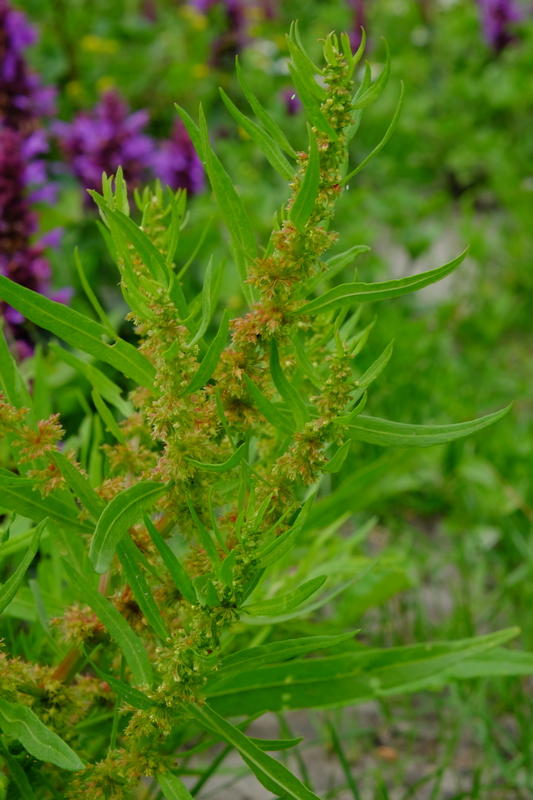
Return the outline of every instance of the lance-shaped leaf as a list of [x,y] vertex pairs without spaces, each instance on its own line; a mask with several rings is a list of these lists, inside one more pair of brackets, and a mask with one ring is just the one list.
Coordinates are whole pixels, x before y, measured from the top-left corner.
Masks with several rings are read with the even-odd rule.
[[396,280],[370,284],[360,283],[343,284],[328,291],[298,309],[297,313],[304,314],[316,314],[351,306],[356,303],[369,302],[393,298],[417,291],[444,278],[456,269],[464,260],[468,252],[468,247],[461,255],[441,267],[422,273]]
[[384,69],[372,86],[355,99],[355,97],[352,106],[353,111],[364,108],[378,98],[386,86],[390,76],[390,69],[391,65],[390,54],[388,43],[384,40],[386,51],[386,61]]
[[96,296],[87,278],[80,259],[78,246],[74,248],[74,259],[79,278],[86,295],[105,329],[111,339],[116,339],[116,333],[107,316]]
[[399,102],[392,120],[382,140],[358,166],[342,180],[342,184],[344,184],[360,172],[385,146],[392,136],[401,114],[404,97],[404,85],[402,80],[401,85],[401,90]]
[[149,697],[139,690],[127,684],[121,680],[110,675],[101,670],[88,656],[87,660],[100,678],[108,683],[112,690],[122,699],[130,705],[140,710],[149,711],[153,709],[156,705]]
[[325,134],[333,141],[338,141],[338,135],[322,112],[317,102],[296,70],[293,65],[289,62],[289,70],[295,87],[299,97],[304,107],[311,124],[315,126],[318,130]]
[[56,465],[70,489],[95,520],[98,520],[106,505],[105,501],[96,493],[89,482],[71,462],[61,452],[55,452],[52,456]]
[[185,599],[192,604],[196,604],[196,594],[191,581],[188,575],[169,546],[146,514],[142,515],[147,529],[160,555],[176,586]]
[[140,481],[114,497],[105,508],[98,521],[90,546],[89,557],[96,572],[102,574],[110,567],[117,544],[129,528],[138,521],[144,511],[150,507],[168,491],[168,487],[158,482],[150,481]]
[[186,787],[179,778],[170,772],[161,773],[157,776],[157,780],[161,789],[163,790],[165,800],[195,800]]
[[43,724],[30,708],[23,705],[11,703],[0,698],[0,727],[5,735],[19,740],[28,752],[38,760],[51,763],[63,769],[76,771],[84,769],[84,764],[76,753],[56,734]]
[[327,579],[327,576],[319,576],[309,581],[308,581],[294,591],[282,596],[243,606],[241,609],[251,616],[261,616],[266,615],[274,617],[288,613],[298,606],[319,590]]
[[78,518],[78,513],[75,507],[54,496],[50,496],[43,498],[32,488],[37,484],[33,482],[29,483],[27,479],[6,476],[2,473],[0,480],[7,478],[2,485],[2,507],[40,523],[46,517],[61,527],[79,532],[93,532],[94,526],[88,521],[81,522]]
[[310,145],[308,159],[305,173],[297,195],[289,211],[289,218],[301,234],[305,234],[305,226],[311,215],[317,198],[320,178],[320,160],[316,138],[310,126],[308,124],[308,130]]
[[295,419],[299,430],[301,430],[310,418],[309,411],[298,391],[292,385],[286,377],[280,364],[277,344],[274,338],[271,340],[270,363],[270,368],[273,381],[279,393],[287,404]]
[[146,619],[160,639],[164,642],[168,639],[168,632],[162,618],[159,610],[142,571],[137,562],[136,552],[137,548],[129,536],[124,536],[117,546],[117,551],[126,579],[139,606]]
[[26,418],[27,424],[34,424],[34,416],[32,410],[32,400],[30,395],[8,347],[1,325],[0,326],[0,391],[4,396],[8,402],[17,408],[25,408],[29,409],[30,413]]
[[371,251],[369,247],[365,245],[357,245],[344,252],[332,257],[325,262],[317,262],[322,266],[323,271],[319,272],[316,276],[308,281],[305,292],[306,294],[310,294],[321,283],[334,277],[346,267],[350,265],[360,254]]
[[296,427],[293,422],[292,415],[290,417],[275,406],[259,389],[247,375],[243,375],[248,391],[252,396],[259,410],[268,422],[287,435],[291,435],[296,431]]
[[17,591],[23,580],[27,570],[32,562],[38,550],[42,533],[46,525],[48,520],[44,519],[35,529],[33,536],[28,549],[21,562],[12,576],[4,583],[0,589],[0,613],[2,613],[6,607],[14,598]]
[[211,536],[201,521],[189,497],[187,497],[187,501],[191,515],[192,516],[199,533],[199,538],[216,573],[219,574],[220,566],[220,557],[215,544]]
[[356,631],[348,633],[330,636],[322,636],[304,637],[297,639],[283,640],[249,648],[227,656],[222,659],[216,674],[216,680],[220,680],[228,674],[236,672],[249,671],[270,664],[282,662],[306,654],[331,648],[353,639]]
[[517,635],[518,629],[514,628],[485,636],[451,642],[431,643],[379,650],[364,650],[331,657],[296,660],[276,666],[261,667],[229,676],[225,679],[208,682],[205,692],[209,699],[209,704],[222,714],[243,715],[302,708],[316,708],[339,707],[367,701],[377,697],[390,696],[439,685],[439,676],[470,657],[478,656]]
[[200,470],[208,471],[218,473],[223,473],[229,471],[237,466],[242,460],[245,454],[245,444],[242,444],[225,462],[218,464],[212,464],[200,462],[193,459],[187,459],[188,463],[191,464]]
[[291,58],[296,71],[309,92],[313,96],[320,102],[324,102],[328,96],[324,88],[317,83],[314,78],[314,69],[308,57],[305,56],[290,36],[286,34],[286,40]]
[[274,121],[262,106],[250,89],[246,81],[239,62],[238,57],[236,57],[236,70],[238,79],[244,94],[253,111],[271,137],[281,148],[292,157],[296,158],[296,153],[294,149],[290,144],[281,128]]
[[323,471],[329,473],[336,473],[341,469],[348,454],[351,446],[351,441],[349,440],[340,447],[329,461],[322,468]]
[[133,631],[114,605],[106,598],[83,576],[76,571],[66,560],[68,576],[79,593],[84,602],[90,606],[116,643],[124,656],[133,676],[135,684],[152,686],[153,678],[152,668],[149,658],[142,641]]
[[353,423],[347,427],[348,433],[353,440],[362,441],[383,446],[412,447],[425,447],[448,442],[473,434],[493,424],[508,414],[512,407],[511,403],[510,405],[501,410],[472,421],[445,425],[412,425],[366,416],[361,416]]
[[292,335],[292,340],[295,346],[295,356],[297,364],[304,374],[313,384],[317,388],[321,391],[322,387],[323,381],[316,367],[313,365],[297,331],[294,331]]
[[264,131],[257,125],[242,113],[233,103],[221,87],[219,90],[224,103],[228,110],[250,137],[260,148],[271,165],[285,180],[290,181],[294,178],[294,171],[290,164],[279,150],[278,146],[271,136]]
[[[306,521],[315,498],[314,493],[306,501],[293,525],[281,535],[276,537],[274,541],[267,545],[260,551],[258,565],[261,569],[272,565],[288,552]],[[273,527],[275,529],[279,524],[279,520]]]
[[257,777],[271,789],[274,783],[278,796],[289,796],[298,800],[318,800],[317,796],[306,787],[281,763],[269,756],[260,749],[243,733],[220,716],[207,705],[190,704],[189,709],[190,713],[202,727],[214,732],[221,738],[234,746],[253,770]]
[[213,258],[211,255],[206,271],[203,284],[202,297],[202,318],[198,329],[190,342],[188,343],[188,347],[191,347],[201,340],[207,330],[212,314],[213,286],[213,268],[212,266]]
[[71,352],[60,346],[50,342],[49,349],[65,363],[70,366],[86,378],[89,383],[95,388],[104,399],[116,408],[125,417],[129,417],[133,411],[133,407],[129,401],[125,400],[122,396],[121,389],[102,372],[92,364],[86,362],[73,355]]
[[126,444],[126,440],[124,434],[120,428],[112,413],[105,403],[102,399],[97,389],[93,389],[91,396],[95,406],[105,425],[106,430],[113,435],[118,442],[124,445]]
[[192,378],[190,382],[184,390],[183,395],[191,394],[205,386],[211,377],[219,361],[222,352],[226,344],[229,328],[229,311],[225,309],[218,331],[211,343],[197,371]]
[[[393,348],[394,340],[392,340],[382,353],[356,382],[357,390],[353,396],[347,407],[347,411],[350,411],[364,394],[370,385],[382,372],[388,363],[391,357]],[[366,403],[366,398],[363,405],[355,416],[350,415],[336,417],[335,422],[343,424],[343,421],[348,423],[362,412]]]
[[109,364],[144,387],[153,390],[154,386],[155,370],[148,360],[132,345],[119,338],[113,345],[105,343],[102,337],[107,336],[107,331],[103,326],[68,307],[47,298],[15,283],[4,276],[0,276],[0,298],[15,308],[30,321],[61,338],[69,344]]
[[36,800],[36,797],[30,784],[26,773],[22,768],[18,760],[12,756],[7,748],[4,748],[2,752],[2,758],[4,759],[7,766],[10,777],[19,792],[19,796],[26,800]]

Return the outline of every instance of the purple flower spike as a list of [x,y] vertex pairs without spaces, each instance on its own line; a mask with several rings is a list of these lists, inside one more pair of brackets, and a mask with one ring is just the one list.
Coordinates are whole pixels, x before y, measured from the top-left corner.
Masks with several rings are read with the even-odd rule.
[[123,169],[125,179],[130,189],[136,188],[143,182],[154,153],[154,145],[152,139],[143,132],[148,120],[148,115],[144,110],[130,114],[128,106],[115,90],[105,92],[100,102],[93,111],[80,113],[72,123],[56,122],[53,128],[61,143],[63,151],[82,187],[97,190],[101,188],[102,173],[115,174],[120,165]]
[[362,33],[361,28],[366,28],[365,0],[350,0],[350,5],[353,11],[353,27],[350,36],[351,47],[354,52],[359,48],[362,40]]
[[152,165],[154,172],[164,186],[168,186],[174,190],[181,188],[186,189],[189,196],[199,193],[204,187],[204,170],[200,159],[197,155],[191,140],[182,121],[178,119],[175,123],[171,139],[163,142],[153,156]]
[[517,39],[512,30],[512,24],[522,20],[524,15],[519,5],[513,0],[478,0],[481,12],[481,19],[484,36],[487,42],[495,51],[500,52],[510,43]]

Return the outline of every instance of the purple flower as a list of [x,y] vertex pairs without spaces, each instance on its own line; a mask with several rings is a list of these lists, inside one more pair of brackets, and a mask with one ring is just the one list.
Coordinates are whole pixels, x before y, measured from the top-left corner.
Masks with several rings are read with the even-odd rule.
[[361,28],[366,28],[365,0],[349,0],[349,4],[353,11],[353,22],[352,31],[350,36],[351,46],[354,53],[359,47],[362,40],[362,33]]
[[120,165],[123,169],[125,179],[131,189],[138,187],[145,178],[154,153],[154,145],[152,139],[143,132],[148,120],[147,111],[138,111],[130,114],[128,106],[116,91],[111,90],[104,94],[99,104],[90,112],[81,112],[72,123],[56,122],[53,127],[54,131],[59,138],[65,155],[81,185],[85,188],[100,190],[101,186],[102,173],[115,174]]
[[495,51],[499,52],[505,48],[508,44],[517,38],[512,31],[512,24],[522,20],[524,15],[519,5],[513,0],[477,0],[480,6],[482,26],[484,35],[487,42]]
[[174,190],[181,188],[186,189],[189,196],[201,192],[204,187],[204,170],[200,159],[197,155],[191,140],[182,121],[178,119],[174,125],[172,136],[169,140],[163,141],[159,148],[154,154],[152,160],[152,167],[155,174],[161,181],[164,186],[169,186]]

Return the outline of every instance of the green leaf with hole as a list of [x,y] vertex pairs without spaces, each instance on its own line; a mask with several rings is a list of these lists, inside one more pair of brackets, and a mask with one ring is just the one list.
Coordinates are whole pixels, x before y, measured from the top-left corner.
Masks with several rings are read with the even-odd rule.
[[117,544],[130,527],[138,521],[144,511],[149,508],[168,491],[168,487],[160,482],[148,481],[140,481],[114,497],[104,509],[98,521],[90,546],[89,557],[96,572],[102,574],[108,570],[111,565]]
[[261,616],[265,615],[273,617],[286,614],[301,604],[320,589],[328,578],[324,574],[308,581],[294,591],[282,596],[243,606],[241,610],[252,616]]
[[189,603],[194,604],[197,602],[194,588],[188,575],[169,546],[146,514],[143,516],[146,527],[159,553],[177,588],[183,596]]
[[411,447],[427,447],[448,442],[471,435],[493,424],[508,414],[512,407],[511,403],[506,408],[472,421],[445,425],[413,425],[395,422],[378,418],[363,416],[359,416],[357,421],[347,426],[348,435],[354,440],[361,441],[382,446]]
[[297,314],[316,314],[351,306],[356,303],[371,302],[393,298],[417,291],[444,278],[455,270],[464,260],[468,252],[468,247],[460,256],[439,268],[400,279],[371,284],[359,283],[343,284],[328,291],[298,309]]
[[294,170],[291,165],[280,151],[275,141],[262,129],[242,113],[234,104],[226,94],[222,88],[219,89],[224,103],[229,111],[237,122],[250,137],[259,147],[271,165],[285,180],[290,181],[294,178]]
[[6,607],[14,598],[23,580],[25,575],[35,556],[39,548],[41,536],[48,520],[44,518],[35,529],[31,542],[21,562],[13,574],[0,588],[0,613],[2,613]]
[[225,308],[218,332],[211,343],[196,373],[192,377],[190,382],[181,394],[185,395],[190,394],[204,387],[211,378],[220,359],[221,354],[226,345],[229,329],[229,312]]
[[105,597],[83,576],[76,571],[69,562],[65,561],[67,568],[67,575],[79,593],[82,600],[90,606],[120,649],[130,669],[136,684],[152,686],[153,676],[151,663],[142,641],[133,631],[124,618],[110,601]]
[[113,345],[105,343],[102,337],[107,336],[107,331],[102,325],[88,318],[69,307],[51,300],[0,275],[0,298],[15,308],[33,323],[53,333],[71,345],[109,364],[144,387],[154,390],[155,369],[145,357],[132,345],[119,338]]
[[17,739],[33,757],[41,761],[51,763],[63,769],[71,771],[78,771],[84,769],[84,765],[77,754],[56,734],[43,724],[31,709],[26,706],[12,703],[0,698],[0,727],[6,736]]

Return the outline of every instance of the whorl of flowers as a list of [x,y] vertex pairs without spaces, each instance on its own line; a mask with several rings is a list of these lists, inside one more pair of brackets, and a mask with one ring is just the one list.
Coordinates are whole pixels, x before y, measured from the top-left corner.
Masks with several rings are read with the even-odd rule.
[[521,21],[524,17],[523,11],[515,0],[477,0],[480,6],[482,27],[485,38],[487,42],[495,51],[499,52],[515,39],[516,37],[512,30],[513,24]]

